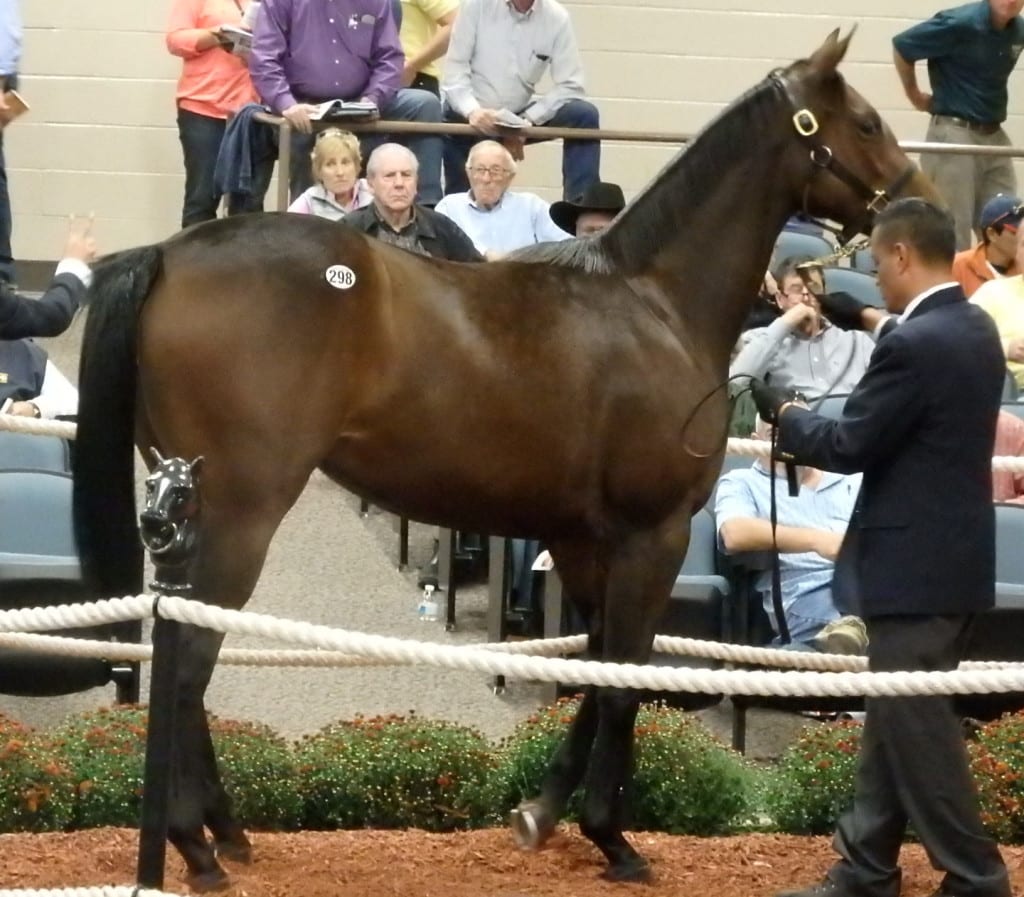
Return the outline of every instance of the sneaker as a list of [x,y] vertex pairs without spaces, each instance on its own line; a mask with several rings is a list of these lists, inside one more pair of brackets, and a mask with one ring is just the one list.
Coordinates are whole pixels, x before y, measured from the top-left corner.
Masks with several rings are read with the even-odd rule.
[[814,646],[823,653],[846,655],[863,655],[866,651],[868,640],[865,624],[858,616],[844,616],[825,625],[813,640]]

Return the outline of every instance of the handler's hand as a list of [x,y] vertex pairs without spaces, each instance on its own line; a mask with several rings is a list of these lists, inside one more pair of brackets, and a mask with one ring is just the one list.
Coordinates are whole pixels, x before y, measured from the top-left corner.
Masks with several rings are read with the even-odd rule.
[[830,292],[818,296],[817,298],[822,312],[831,323],[843,330],[861,330],[866,329],[866,323],[864,319],[864,311],[873,307],[844,292]]
[[773,425],[777,423],[779,410],[783,404],[792,401],[791,391],[780,388],[769,386],[760,379],[752,377],[750,381],[750,387],[751,395],[760,416],[766,422]]
[[94,216],[78,217],[71,215],[69,221],[68,234],[62,258],[74,258],[89,264],[95,260],[97,253],[97,246],[96,241],[92,234]]

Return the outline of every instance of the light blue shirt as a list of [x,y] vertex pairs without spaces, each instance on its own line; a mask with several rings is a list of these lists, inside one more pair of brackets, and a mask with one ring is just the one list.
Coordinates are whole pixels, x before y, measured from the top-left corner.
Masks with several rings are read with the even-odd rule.
[[456,223],[472,239],[480,253],[494,252],[504,254],[535,243],[560,241],[571,238],[550,219],[549,204],[537,195],[526,192],[506,191],[497,205],[489,210],[477,205],[469,192],[448,194],[434,208]]
[[22,44],[22,23],[17,0],[0,0],[0,75],[9,75],[17,73],[20,61]]
[[[790,497],[784,475],[776,478],[777,521],[782,526],[810,528],[834,532],[845,532],[861,485],[861,474],[844,475],[823,471],[816,488],[801,484],[798,496]],[[834,563],[814,552],[780,553],[782,604],[788,620],[792,612],[807,620],[815,619],[823,622],[837,617],[831,591]],[[760,462],[755,462],[751,467],[727,472],[719,481],[715,497],[715,518],[719,533],[723,524],[732,518],[770,519],[770,475]],[[758,577],[755,587],[762,594],[766,613],[774,620],[771,602],[771,573],[769,568]],[[793,631],[794,640],[803,640]],[[719,548],[724,550],[719,535]]]

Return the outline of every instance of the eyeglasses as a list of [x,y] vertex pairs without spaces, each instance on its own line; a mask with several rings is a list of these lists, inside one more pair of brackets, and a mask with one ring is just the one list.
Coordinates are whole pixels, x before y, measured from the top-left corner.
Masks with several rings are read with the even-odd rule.
[[787,295],[796,297],[804,294],[811,295],[815,295],[822,289],[817,285],[799,285],[793,284],[782,291]]
[[495,166],[486,167],[478,166],[467,167],[467,171],[472,175],[479,177],[483,177],[484,175],[488,175],[495,179],[504,177],[510,174],[509,170],[501,166]]
[[354,136],[349,132],[336,127],[331,127],[318,132],[316,133],[316,142],[327,137],[347,137]]

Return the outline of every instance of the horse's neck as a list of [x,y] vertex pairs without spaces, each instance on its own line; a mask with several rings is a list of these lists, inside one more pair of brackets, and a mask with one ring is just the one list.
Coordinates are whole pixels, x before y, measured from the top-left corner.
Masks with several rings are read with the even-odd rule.
[[711,352],[715,367],[725,366],[768,267],[775,238],[793,209],[793,188],[787,178],[787,155],[794,151],[793,141],[778,129],[779,114],[763,101],[760,113],[750,117],[742,140],[728,137],[739,129],[725,118],[702,134],[690,149],[633,203],[620,222],[618,255],[631,257],[623,266],[632,273],[653,278],[693,342]]

